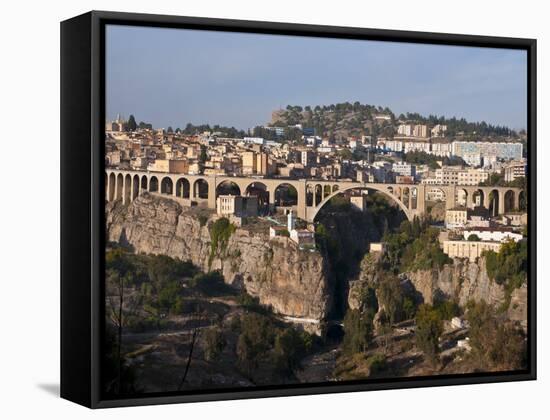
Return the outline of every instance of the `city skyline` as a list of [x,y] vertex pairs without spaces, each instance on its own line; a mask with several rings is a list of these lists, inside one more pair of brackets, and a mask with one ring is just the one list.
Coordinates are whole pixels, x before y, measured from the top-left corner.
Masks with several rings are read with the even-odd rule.
[[106,47],[107,119],[114,119],[117,114],[134,115],[138,121],[146,121],[157,127],[183,127],[186,123],[234,126],[242,130],[269,122],[273,110],[289,105],[327,105],[340,102],[359,102],[389,108],[396,114],[411,112],[461,118],[519,129],[526,128],[527,104],[527,60],[525,51],[483,48],[425,45],[375,41],[368,41],[153,28],[108,25]]

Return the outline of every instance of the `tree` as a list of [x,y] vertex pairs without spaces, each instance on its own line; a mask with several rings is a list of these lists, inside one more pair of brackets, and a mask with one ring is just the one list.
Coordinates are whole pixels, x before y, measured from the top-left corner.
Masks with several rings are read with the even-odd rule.
[[257,368],[259,362],[267,353],[272,346],[275,332],[272,324],[268,318],[262,315],[254,313],[242,315],[240,321],[240,333],[237,341],[236,352],[238,358],[239,364],[247,374],[251,374],[253,370]]
[[312,345],[311,337],[307,333],[298,331],[294,328],[288,328],[277,333],[275,339],[274,351],[275,363],[277,370],[286,376],[290,375],[300,368],[300,361],[307,353],[310,349]]
[[344,353],[350,355],[361,352],[364,352],[367,348],[372,338],[373,326],[372,319],[368,314],[364,314],[355,308],[348,310],[344,319],[344,330],[343,349]]
[[392,325],[401,319],[403,310],[403,294],[400,282],[396,275],[387,273],[381,279],[378,288],[378,297],[382,306],[383,306],[388,317],[391,326]]
[[426,357],[432,364],[436,363],[440,349],[439,348],[439,338],[443,331],[443,324],[436,310],[430,305],[424,304],[419,307],[416,316],[416,341],[417,345],[424,353]]
[[135,131],[137,128],[137,124],[134,115],[130,115],[127,123],[127,127],[129,131]]
[[468,241],[476,241],[476,242],[481,240],[477,234],[470,234],[468,237]]
[[200,147],[200,151],[199,162],[202,164],[204,164],[208,159],[207,149],[206,146],[201,144]]
[[504,322],[498,317],[494,308],[483,300],[478,303],[472,301],[468,303],[467,308],[466,317],[470,325],[470,344],[472,348],[472,356],[475,362],[479,363],[479,368],[485,370],[491,369],[498,370],[517,370],[525,367],[526,359],[526,345],[525,338],[522,332],[508,323]]
[[206,330],[203,335],[204,345],[204,356],[207,361],[212,361],[218,358],[221,353],[225,347],[226,343],[222,330],[218,327],[213,327]]
[[122,348],[123,330],[127,323],[127,319],[134,314],[141,301],[139,297],[126,292],[126,288],[136,283],[136,278],[135,268],[128,255],[124,249],[119,248],[110,251],[106,253],[106,297],[107,315],[116,331],[116,350],[113,355],[113,361],[116,366],[116,380],[114,388],[115,393],[120,393],[128,385],[123,383],[124,375],[124,358],[122,354]]

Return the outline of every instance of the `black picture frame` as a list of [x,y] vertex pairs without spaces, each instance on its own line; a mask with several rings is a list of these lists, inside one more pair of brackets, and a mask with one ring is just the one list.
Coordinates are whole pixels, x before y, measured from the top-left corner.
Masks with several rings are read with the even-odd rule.
[[[536,40],[511,38],[340,27],[298,24],[92,11],[61,23],[61,347],[61,397],[91,408],[96,408],[281,396],[346,392],[532,380],[536,379],[536,123]],[[496,373],[482,373],[425,377],[366,380],[350,382],[261,387],[214,391],[153,394],[122,399],[106,399],[100,392],[100,376],[102,328],[105,227],[104,200],[105,194],[104,167],[105,79],[105,28],[107,24],[214,30],[221,31],[369,40],[375,40],[514,49],[527,51],[528,135],[529,160],[528,173],[528,192],[530,203],[528,209],[529,282],[528,293],[528,368],[524,371]]]

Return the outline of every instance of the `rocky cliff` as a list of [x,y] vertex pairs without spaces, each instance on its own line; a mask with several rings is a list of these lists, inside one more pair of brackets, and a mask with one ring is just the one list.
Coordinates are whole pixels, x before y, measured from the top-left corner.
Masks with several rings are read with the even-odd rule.
[[109,241],[118,242],[132,246],[137,253],[163,254],[184,260],[189,260],[204,270],[217,269],[221,270],[227,283],[244,287],[248,293],[259,298],[260,303],[271,306],[275,312],[288,316],[316,320],[324,320],[331,302],[326,273],[326,263],[319,253],[299,250],[291,240],[283,237],[270,239],[266,231],[259,233],[238,227],[231,236],[223,253],[211,260],[210,255],[211,237],[209,227],[216,215],[200,216],[196,209],[184,207],[172,200],[149,194],[144,194],[128,205],[122,205],[119,201],[106,204],[106,234]]
[[510,320],[519,321],[522,325],[526,325],[527,319],[527,287],[524,286],[512,292],[509,304],[506,304],[506,295],[505,288],[488,277],[485,258],[479,258],[477,262],[469,262],[459,259],[455,259],[453,264],[446,264],[442,270],[427,270],[405,273],[404,276],[409,279],[415,288],[422,296],[425,303],[432,304],[439,296],[457,300],[460,306],[464,306],[471,300],[478,302],[483,300],[496,307],[504,306],[508,313]]

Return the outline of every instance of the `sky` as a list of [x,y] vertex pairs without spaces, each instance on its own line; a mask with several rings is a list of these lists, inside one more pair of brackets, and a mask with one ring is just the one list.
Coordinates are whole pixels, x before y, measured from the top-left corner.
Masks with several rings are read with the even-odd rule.
[[441,115],[507,126],[514,129],[525,128],[527,119],[527,53],[516,50],[322,38],[108,25],[106,31],[106,105],[107,119],[114,119],[119,113],[127,118],[132,113],[138,121],[150,122],[155,127],[183,127],[188,123],[234,126],[240,130],[269,123],[272,111],[290,104],[303,106],[328,105],[345,101],[388,107],[397,115],[408,112]]

